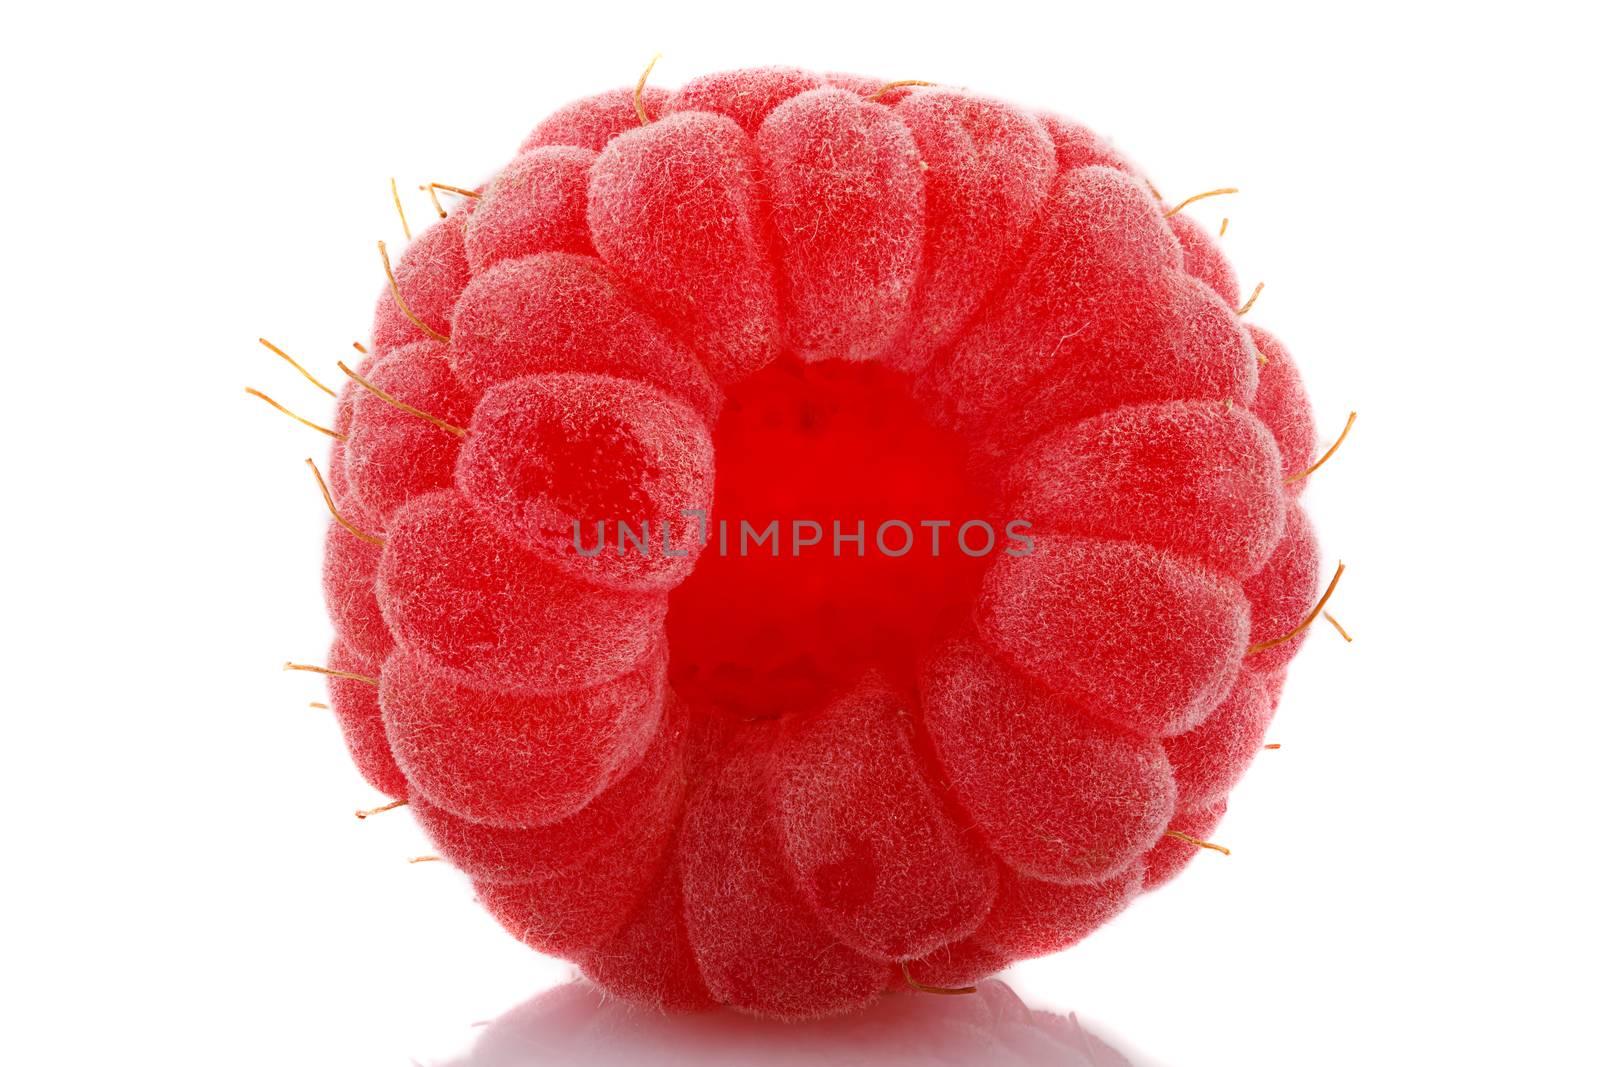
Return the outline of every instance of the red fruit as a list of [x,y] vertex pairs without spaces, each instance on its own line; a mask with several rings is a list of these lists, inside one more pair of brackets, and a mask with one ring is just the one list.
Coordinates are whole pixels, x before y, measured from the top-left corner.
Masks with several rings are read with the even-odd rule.
[[914,703],[879,679],[869,678],[814,716],[787,720],[778,747],[774,786],[783,844],[802,895],[831,932],[863,954],[887,960],[912,959],[970,933],[988,912],[996,884],[996,864],[945,811],[926,779],[909,735]]
[[826,86],[845,90],[885,106],[892,106],[912,94],[913,86],[892,86],[882,77],[844,72],[827,72],[823,79]]
[[894,110],[913,135],[925,169],[924,268],[903,333],[885,355],[885,361],[900,371],[918,372],[936,352],[955,340],[982,300],[1012,266],[1057,173],[1054,146],[1044,128],[1030,115],[1009,105],[953,90],[932,89],[909,94]]
[[386,659],[380,697],[386,731],[396,759],[415,788],[438,806],[466,819],[501,827],[540,826],[562,820],[582,808],[637,760],[659,722],[665,691],[665,655],[659,650],[622,676],[590,688],[545,695],[518,692],[487,691],[458,684],[402,648]]
[[714,378],[724,383],[741,379],[771,362],[778,352],[780,325],[759,195],[760,173],[753,142],[732,118],[691,112],[670,116],[613,139],[589,172],[588,223],[600,258],[663,317],[681,331]]
[[[330,522],[325,537],[322,581],[325,604],[336,635],[356,652],[381,663],[393,648],[393,638],[379,608],[375,588],[377,571],[381,557],[381,546],[358,537],[338,523]],[[354,525],[368,530],[380,528],[353,501],[346,499],[340,506],[341,512]]]
[[1237,275],[1209,231],[1192,217],[1181,212],[1167,220],[1183,249],[1183,267],[1186,273],[1203,282],[1230,307],[1240,307],[1241,295]]
[[648,386],[611,377],[577,374],[549,374],[513,379],[486,392],[472,420],[456,474],[461,493],[497,533],[587,582],[613,589],[661,590],[686,578],[700,552],[703,524],[712,504],[713,454],[709,430],[691,407]]
[[[521,151],[552,145],[571,145],[599,151],[616,135],[640,126],[634,90],[620,87],[575,101],[559,109],[537,125],[522,144]],[[639,96],[638,104],[643,106],[648,117],[659,117],[670,95],[666,90],[647,85]]]
[[1272,708],[1276,710],[1281,699],[1287,678],[1287,668],[1280,668],[1267,672],[1259,672],[1265,683]]
[[1149,891],[1169,882],[1197,855],[1206,848],[1204,843],[1216,828],[1226,810],[1227,804],[1225,798],[1208,804],[1185,808],[1177,812],[1168,826],[1169,833],[1165,833],[1145,858],[1144,890]]
[[633,741],[649,743],[642,754],[623,753],[609,786],[563,818],[546,824],[511,828],[461,817],[439,807],[423,792],[413,793],[412,812],[442,856],[476,880],[490,882],[528,881],[585,862],[602,850],[629,849],[669,836],[678,821],[684,790],[687,716],[676,706],[667,708],[659,722]]
[[[346,377],[337,393],[335,418],[332,426],[342,434],[348,431],[353,412],[353,408],[356,395],[361,389],[354,380]],[[343,479],[343,460],[329,463],[330,486],[335,488],[334,494],[336,501],[342,501],[344,494],[343,486],[335,483],[334,478]],[[357,374],[367,375],[378,357],[365,353],[356,365]],[[342,457],[344,445],[343,441],[334,441],[331,453],[333,457]]]
[[357,764],[374,786],[400,798],[505,927],[534,948],[571,958],[610,993],[662,1010],[720,1006],[790,1020],[850,1011],[890,989],[967,985],[1019,958],[1070,946],[1201,851],[1280,700],[1287,664],[1308,635],[1263,648],[1303,623],[1320,590],[1317,544],[1296,497],[1317,444],[1310,406],[1293,360],[1274,337],[1239,320],[1237,278],[1208,231],[1166,205],[1122,154],[1080,124],[943,87],[885,84],[883,78],[768,68],[707,75],[677,90],[622,88],[577,101],[536,126],[517,157],[396,258],[361,372],[418,416],[345,384],[327,486],[340,515],[381,544],[331,526],[323,570],[336,667],[382,683],[334,677],[332,703]]
[[[1250,643],[1255,644],[1271,641],[1293,631],[1308,616],[1321,591],[1318,546],[1314,531],[1304,510],[1298,504],[1288,507],[1284,535],[1261,570],[1245,581],[1243,588],[1250,604]],[[1286,666],[1307,639],[1309,632],[1303,631],[1290,640],[1249,655],[1250,669],[1266,674],[1279,670]]]
[[795,68],[767,67],[716,73],[692,79],[673,94],[666,105],[669,112],[709,112],[728,116],[736,121],[745,132],[753,136],[773,109],[786,100],[803,92],[824,87],[824,80],[815,74]]
[[[417,236],[393,265],[395,287],[385,288],[378,300],[372,329],[373,353],[380,357],[394,349],[420,341],[439,339],[449,334],[451,312],[469,277],[462,233],[472,207],[471,202]],[[398,288],[399,300],[392,289]]]
[[505,929],[534,950],[568,958],[580,958],[615,936],[642,901],[664,864],[666,839],[637,842],[630,847],[601,850],[574,867],[557,870],[528,881],[514,883],[479,881],[473,883],[480,901]]
[[1228,692],[1240,667],[1252,624],[1251,606],[1238,582],[1184,560],[1168,550],[1130,543],[1040,535],[1032,555],[997,559],[987,575],[975,609],[980,638],[1018,668],[1074,706],[1140,734],[1156,738],[1181,733],[1201,723]]
[[1225,798],[1260,751],[1272,717],[1273,705],[1266,682],[1257,671],[1247,666],[1239,675],[1232,691],[1200,725],[1163,742],[1178,785],[1180,806],[1185,807],[1203,806]]
[[957,796],[997,855],[1013,868],[1032,877],[1065,884],[1101,881],[1125,869],[1153,845],[1173,811],[1176,791],[1168,761],[1159,743],[1095,721],[1029,684],[970,639],[960,638],[944,646],[923,668],[920,685],[927,728],[941,766]]
[[[395,510],[412,498],[451,486],[461,439],[425,419],[396,406],[362,386],[353,396],[344,452],[344,468],[350,493],[382,530]],[[363,377],[400,402],[454,425],[464,424],[472,412],[472,403],[450,368],[445,347],[431,341],[420,341],[393,350],[374,361]]]
[[972,941],[1007,959],[1031,958],[1056,952],[1071,946],[1124,910],[1144,888],[1145,864],[1137,861],[1122,872],[1103,881],[1083,884],[1061,885],[1008,872],[1002,879],[996,902],[986,921],[973,935]]
[[389,526],[377,580],[378,600],[396,642],[448,677],[479,688],[556,692],[601,684],[636,666],[659,639],[666,604],[660,596],[598,590],[566,575],[558,566],[499,535],[453,489],[417,498],[397,512]]
[[551,251],[593,255],[586,218],[588,173],[597,153],[585,148],[558,145],[532,149],[518,156],[489,183],[465,227],[464,250],[472,274],[480,274],[498,262]]
[[622,290],[594,257],[547,253],[500,263],[474,279],[457,303],[450,348],[452,365],[467,387],[479,393],[510,379],[541,372],[585,372],[609,374],[647,382],[683,400],[708,418],[715,418],[722,396],[702,365]]
[[[719,526],[688,580],[673,591],[668,619],[673,686],[697,707],[720,709],[736,719],[819,708],[872,668],[908,675],[922,649],[967,615],[987,559],[965,555],[956,544],[958,529],[925,528],[918,521],[986,517],[989,505],[981,488],[966,481],[961,440],[924,422],[902,378],[881,365],[782,361],[728,390],[728,406],[714,434],[718,470],[714,520],[726,519],[726,551]],[[820,550],[794,555],[792,520],[812,518],[823,522]],[[776,553],[745,538],[744,523],[755,533],[781,520],[784,545]],[[833,517],[842,536],[861,536],[833,554]],[[906,554],[888,557],[875,544],[880,531],[889,550]],[[883,527],[898,520],[905,529]],[[981,529],[968,539],[981,543]]]
[[1131,405],[1049,432],[1024,449],[1008,475],[1011,514],[1028,516],[1037,530],[1158,544],[1240,578],[1259,570],[1283,534],[1285,505],[1281,490],[1280,457],[1269,431],[1244,409],[1210,402],[1191,401],[1149,405]]
[[1138,172],[1122,155],[1091,130],[1069,119],[1047,112],[1040,112],[1035,116],[1051,138],[1054,145],[1059,170],[1066,171],[1084,167],[1101,166],[1123,171],[1138,179]]
[[820,89],[791,98],[772,112],[757,135],[775,233],[787,343],[803,360],[866,360],[880,356],[904,323],[922,260],[924,201],[918,148],[910,131],[890,110],[867,102],[844,90]]
[[820,924],[786,872],[777,817],[768,798],[771,735],[753,731],[691,800],[680,840],[684,885],[684,911],[688,937],[707,988],[718,1001],[751,1013],[790,1019],[821,1017],[868,1003],[885,987],[890,968],[847,947]]
[[[915,990],[914,982],[926,987],[956,989],[973,985],[1003,969],[1013,960],[968,938],[939,948],[917,960],[908,962],[904,973],[897,967],[892,977],[890,988],[896,991]],[[905,979],[907,973],[912,981]]]
[[597,985],[623,999],[665,1012],[688,1012],[708,1010],[718,1003],[704,985],[688,936],[684,915],[681,873],[676,862],[664,868],[636,910],[614,936],[585,953],[580,961],[585,974]]
[[[364,680],[334,674],[328,676],[329,704],[339,723],[352,759],[364,779],[377,790],[397,799],[408,796],[409,786],[388,745],[378,699],[378,687]],[[363,655],[345,643],[336,641],[329,652],[329,670],[378,678],[381,660]]]
[[[1288,351],[1273,335],[1252,325],[1248,330],[1264,362],[1260,363],[1258,388],[1251,404],[1252,410],[1272,432],[1279,446],[1284,479],[1307,470],[1315,460],[1316,434],[1310,403],[1298,370]],[[1285,491],[1293,497],[1302,492],[1308,480],[1302,478],[1286,484]]]
[[1109,411],[1124,404],[1184,400],[1208,400],[1220,406],[1248,406],[1256,387],[1257,355],[1235,312],[1198,280],[1176,273],[1165,276],[1156,291],[1143,298],[1158,301],[1156,309],[1125,317],[1114,314],[1061,337],[1052,366],[979,433],[982,453],[1007,457],[1043,431],[1063,421]]
[[[1017,277],[921,380],[924,396],[957,427],[971,432],[998,416],[1035,378],[1058,369],[1122,403],[1157,384],[1144,360],[1163,356],[1153,340],[1171,334],[1178,320],[1170,278],[1180,265],[1181,251],[1147,189],[1135,178],[1101,166],[1061,172],[1041,215],[1030,258]],[[1146,351],[1108,358],[1103,346],[1126,340]],[[1087,414],[1113,405],[1082,402],[1074,411]],[[1165,399],[1196,395],[1175,389]]]

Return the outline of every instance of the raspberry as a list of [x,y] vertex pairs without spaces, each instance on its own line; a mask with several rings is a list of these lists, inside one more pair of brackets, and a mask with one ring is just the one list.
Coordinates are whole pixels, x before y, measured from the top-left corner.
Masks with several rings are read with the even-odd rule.
[[659,720],[665,688],[665,655],[659,650],[626,674],[591,688],[553,694],[485,691],[454,683],[402,648],[385,660],[379,693],[386,732],[396,759],[411,782],[435,804],[465,818],[502,827],[538,826],[562,819],[582,809],[641,754]]
[[582,957],[618,933],[632,916],[654,881],[664,859],[666,838],[621,844],[599,851],[572,868],[559,869],[531,880],[510,883],[482,881],[473,883],[481,903],[506,930],[535,950],[564,957]]
[[457,212],[418,236],[394,266],[392,291],[387,290],[379,297],[372,330],[373,353],[380,357],[397,348],[425,340],[442,340],[447,336],[452,310],[470,277],[462,235],[471,207]]
[[1008,872],[1003,876],[995,904],[982,926],[973,935],[973,941],[1007,959],[1029,958],[1054,953],[1074,944],[1125,909],[1142,890],[1147,870],[1142,860],[1118,874],[1099,882],[1063,885]]
[[1061,336],[1050,368],[979,434],[984,452],[1004,457],[1013,454],[1017,445],[1064,421],[1094,415],[1127,404],[1189,399],[1212,399],[1220,406],[1247,406],[1256,383],[1257,355],[1247,333],[1238,325],[1237,315],[1200,281],[1176,273],[1163,279],[1155,291],[1136,295],[1134,299],[1155,301],[1157,308],[1129,317],[1113,316],[1103,324],[1070,326]]
[[651,85],[638,94],[626,89],[611,90],[578,100],[561,108],[538,124],[523,142],[522,151],[553,145],[569,145],[600,151],[614,136],[640,126],[638,114],[640,107],[650,116],[660,116],[671,94]]
[[1184,733],[1163,740],[1178,788],[1180,805],[1187,807],[1208,804],[1225,798],[1260,750],[1272,717],[1274,704],[1265,681],[1254,668],[1248,666],[1240,672],[1232,691],[1200,725]]
[[1064,372],[1084,395],[1077,409],[1096,412],[1135,399],[1173,399],[1193,395],[1191,380],[1172,381],[1167,395],[1138,396],[1160,384],[1160,368],[1147,360],[1168,350],[1159,340],[1173,333],[1180,321],[1175,303],[1180,250],[1149,192],[1135,177],[1102,167],[1086,167],[1062,172],[1040,216],[1030,258],[1001,301],[994,303],[932,366],[920,385],[959,430],[973,432],[1004,411],[1034,380],[1053,371]]
[[734,120],[704,113],[685,111],[614,138],[590,170],[588,220],[598,254],[614,272],[669,320],[684,324],[690,345],[716,379],[727,383],[747,376],[776,358],[779,341],[777,302],[758,202],[758,164],[754,144]]
[[625,926],[615,936],[582,954],[583,972],[600,987],[628,1001],[667,1012],[705,1011],[718,1003],[705,986],[685,922],[681,871],[675,862],[663,870]]
[[1217,826],[1226,810],[1227,803],[1225,799],[1182,809],[1174,815],[1164,835],[1147,856],[1143,887],[1147,891],[1165,884],[1170,881],[1205,847],[1203,843]]
[[1137,178],[1138,174],[1135,168],[1114,149],[1088,128],[1061,116],[1042,111],[1035,116],[1049,135],[1054,146],[1059,172],[1065,172],[1086,167],[1101,166],[1123,171]]
[[1100,881],[1124,869],[1155,844],[1174,808],[1176,788],[1167,758],[1158,742],[1141,738],[1077,712],[1006,667],[970,638],[957,638],[930,659],[921,676],[922,697],[932,746],[955,792],[996,854],[1014,869],[1033,877],[1065,884]]
[[912,958],[971,933],[989,910],[996,884],[995,864],[985,851],[967,839],[928,785],[908,733],[913,703],[879,679],[867,679],[813,717],[785,720],[774,783],[783,844],[803,897],[833,934],[861,953],[886,960]]
[[902,334],[884,357],[895,368],[916,373],[966,324],[985,295],[1012,264],[1038,210],[1048,194],[1057,170],[1054,145],[1039,121],[1005,104],[952,90],[932,89],[908,95],[895,111],[914,137],[925,171],[924,271]]
[[421,496],[398,511],[390,524],[376,579],[377,597],[395,641],[448,677],[489,690],[505,689],[556,692],[599,684],[615,677],[639,662],[657,639],[666,604],[660,596],[595,590],[574,580],[538,554],[521,548],[490,527],[454,489]]
[[1011,959],[968,938],[941,947],[916,960],[905,963],[891,978],[890,990],[900,991],[928,987],[956,992],[971,992],[976,982],[1005,968]]
[[1224,255],[1217,241],[1191,216],[1180,213],[1169,217],[1168,223],[1182,248],[1184,270],[1187,274],[1202,281],[1230,307],[1238,307],[1240,302],[1240,289],[1235,271]]
[[[396,763],[385,734],[377,687],[366,680],[334,674],[328,677],[330,706],[339,723],[352,759],[361,775],[376,789],[395,798],[406,797],[409,792],[408,782]],[[328,666],[330,670],[372,678],[378,675],[380,661],[362,654],[342,641],[336,641],[330,650]]]
[[1281,488],[1281,460],[1269,430],[1247,411],[1210,402],[1183,401],[1154,405],[1129,405],[1053,430],[1036,439],[1019,455],[1009,473],[1010,513],[1029,516],[1037,530],[1163,545],[1238,578],[1257,572],[1283,534],[1285,505]]
[[1034,554],[998,560],[988,573],[974,612],[982,638],[1022,671],[1090,713],[1149,737],[1169,736],[1196,727],[1229,691],[1242,662],[1252,624],[1251,607],[1239,583],[1188,561],[1167,550],[1134,543],[1041,535]]
[[588,171],[597,154],[580,147],[554,145],[530,150],[517,157],[490,183],[465,225],[464,250],[472,275],[479,275],[498,262],[550,251],[593,255],[586,218]]
[[868,360],[880,355],[905,321],[922,259],[924,196],[916,142],[909,129],[889,110],[840,89],[821,89],[795,96],[775,109],[756,134],[769,192],[786,327],[785,342],[802,360]]
[[889,982],[890,967],[849,948],[823,927],[791,879],[782,851],[778,819],[769,797],[771,730],[753,731],[690,800],[680,844],[684,867],[685,921],[704,983],[716,1000],[747,1011],[789,1019],[818,1017],[870,1002]]
[[[1284,535],[1263,567],[1244,582],[1243,589],[1250,603],[1250,642],[1266,642],[1291,631],[1302,620],[1317,599],[1318,566],[1319,554],[1315,535],[1305,511],[1296,503],[1287,509]],[[1251,657],[1250,666],[1256,671],[1266,673],[1285,667],[1307,638],[1302,632],[1288,642],[1263,650]]]
[[897,104],[908,96],[908,89],[880,77],[843,72],[827,72],[823,77],[823,86],[845,90],[867,99],[880,101],[888,105]]
[[1238,280],[1210,233],[1162,200],[1118,151],[1073,121],[942,87],[766,67],[707,76],[674,91],[623,88],[574,102],[535,127],[518,156],[399,256],[372,325],[373,353],[341,392],[331,428],[324,590],[335,630],[330,699],[357,767],[373,787],[401,800],[504,927],[533,948],[571,958],[609,992],[665,1011],[731,1007],[784,1020],[837,1015],[893,990],[968,985],[1018,959],[1071,946],[1202,852],[1268,725],[1318,599],[1318,547],[1298,495],[1316,458],[1311,408],[1295,363],[1275,337],[1240,321]]
[[[377,601],[375,583],[382,547],[352,535],[340,525],[330,522],[325,538],[323,581],[324,601],[336,631],[352,650],[381,664],[394,646],[394,641]],[[340,506],[343,513],[361,528],[376,528],[360,509],[347,498]],[[337,463],[337,453],[331,461]]]
[[533,373],[563,371],[608,373],[648,382],[684,400],[707,417],[715,418],[722,395],[701,364],[616,284],[596,258],[550,252],[500,263],[473,278],[457,304],[450,347],[452,368],[476,395],[504,381]]
[[[412,800],[413,814],[445,858],[476,880],[490,882],[524,881],[581,863],[607,849],[661,838],[675,828],[683,797],[687,719],[681,707],[669,703],[658,730],[640,729],[649,747],[630,766],[620,759],[611,783],[591,799],[560,817],[535,825],[510,828],[456,815],[436,805],[428,793],[418,793]],[[560,781],[559,770],[576,779],[561,763],[545,776]]]
[[[697,525],[683,516],[688,512],[709,513],[712,501],[713,453],[709,430],[690,406],[646,385],[600,375],[554,374],[517,378],[488,390],[473,416],[456,476],[466,500],[502,535],[591,583],[617,589],[665,589],[680,582],[692,570],[701,547]],[[625,536],[635,536],[650,549],[628,554],[617,548]]]
[[824,87],[825,81],[816,74],[795,68],[768,67],[717,73],[692,79],[671,95],[666,107],[669,112],[710,112],[732,118],[747,134],[754,135],[774,108],[788,99],[807,91]]
[[[1308,469],[1314,460],[1316,437],[1309,401],[1297,368],[1289,353],[1278,340],[1266,331],[1251,325],[1248,330],[1263,360],[1259,372],[1259,383],[1251,408],[1273,433],[1279,446],[1285,478]],[[1286,483],[1286,489],[1292,497],[1303,491],[1307,481],[1302,479]]]
[[[351,495],[373,521],[373,529],[382,529],[397,508],[416,496],[451,487],[460,440],[379,397],[364,387],[354,393],[344,452],[344,470]],[[425,339],[396,349],[375,360],[363,377],[392,397],[452,423],[467,418],[473,410],[469,399],[448,365],[446,347]]]

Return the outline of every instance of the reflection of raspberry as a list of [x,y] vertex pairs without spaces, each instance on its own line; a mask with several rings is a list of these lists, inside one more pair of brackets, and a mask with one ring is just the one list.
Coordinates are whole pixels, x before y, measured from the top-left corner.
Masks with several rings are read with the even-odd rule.
[[[323,576],[337,633],[333,703],[359,767],[375,787],[401,798],[502,924],[533,947],[573,959],[609,991],[673,1010],[721,1004],[784,1019],[837,1013],[903,985],[965,984],[1012,961],[1071,945],[1193,857],[1261,740],[1299,637],[1256,651],[1303,620],[1316,597],[1317,543],[1285,477],[1308,466],[1314,442],[1308,404],[1289,354],[1268,334],[1239,324],[1237,279],[1207,234],[1161,205],[1130,165],[1081,126],[957,91],[755,69],[699,79],[679,91],[611,92],[569,105],[535,129],[515,161],[405,252],[379,305],[365,383],[342,397],[329,485],[342,515],[374,542],[332,528]],[[719,523],[818,522],[823,551],[721,549]],[[957,527],[978,519],[1001,531],[1014,518],[1029,522],[1030,553],[963,553]],[[905,555],[879,552],[872,535],[893,519],[913,527]],[[616,552],[616,524],[647,533],[648,554]],[[866,539],[829,552],[835,520]],[[610,528],[598,555],[574,548],[574,524],[588,541]],[[709,511],[703,545],[685,511]],[[660,552],[663,529],[686,554]]]

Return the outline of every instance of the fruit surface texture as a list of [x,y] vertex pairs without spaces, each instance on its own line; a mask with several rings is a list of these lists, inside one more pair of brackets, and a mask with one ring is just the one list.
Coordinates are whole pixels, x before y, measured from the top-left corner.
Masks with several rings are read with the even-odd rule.
[[364,379],[341,397],[329,483],[340,515],[371,538],[330,526],[323,581],[337,637],[332,705],[364,777],[409,808],[500,924],[534,949],[572,960],[608,992],[665,1011],[731,1008],[791,1021],[849,1012],[896,988],[968,986],[1015,960],[1068,948],[1197,856],[1263,738],[1302,635],[1259,649],[1306,619],[1320,593],[1319,548],[1299,495],[1316,440],[1308,398],[1285,344],[1241,317],[1239,283],[1214,239],[1100,137],[1074,122],[963,90],[768,67],[709,75],[677,89],[616,90],[575,101],[537,125],[512,160],[400,253],[376,309]]

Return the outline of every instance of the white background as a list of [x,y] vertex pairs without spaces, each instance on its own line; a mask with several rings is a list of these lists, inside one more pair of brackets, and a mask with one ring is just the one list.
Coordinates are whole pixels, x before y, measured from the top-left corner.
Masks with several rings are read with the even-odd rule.
[[505,161],[537,119],[574,96],[632,82],[652,52],[666,53],[652,80],[667,87],[710,71],[771,62],[959,84],[1073,115],[1116,140],[1171,197],[1227,184],[1244,192],[1190,209],[1211,225],[1232,218],[1225,244],[1245,283],[1268,282],[1253,319],[1284,337],[1304,369],[1327,438],[1358,408],[1356,432],[1306,496],[1329,558],[1350,564],[1334,606],[1354,645],[1322,626],[1296,664],[1271,740],[1217,833],[1234,855],[1210,854],[1080,947],[1005,976],[1030,1006],[1075,1010],[1148,1062],[1171,1065],[1593,1062],[1596,741],[1593,415],[1596,397],[1595,31],[1571,5],[1362,6],[875,4],[705,7],[391,4],[27,5],[8,13],[4,57],[3,422],[6,450],[3,964],[0,1057],[14,1063],[399,1064],[426,1059],[570,971],[519,946],[473,907],[465,881],[442,865],[406,865],[424,846],[404,810],[361,823],[350,812],[378,800],[350,768],[313,677],[278,672],[285,658],[318,660],[328,637],[317,586],[323,511],[300,461],[322,442],[240,392],[248,382],[318,416],[328,405],[254,342],[263,333],[325,372],[363,335],[381,279],[373,239],[402,243],[386,183],[397,175],[414,222],[428,217],[418,182],[475,183]]

